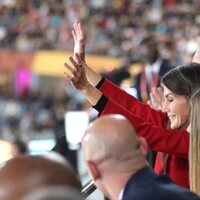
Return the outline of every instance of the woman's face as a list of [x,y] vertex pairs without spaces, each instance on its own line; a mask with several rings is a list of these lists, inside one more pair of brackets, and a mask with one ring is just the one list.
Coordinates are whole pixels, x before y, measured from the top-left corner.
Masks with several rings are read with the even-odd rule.
[[167,88],[168,87],[163,86],[164,92],[164,100],[163,107],[162,111],[167,113],[168,117],[170,121],[170,128],[173,129],[179,129],[184,128],[188,125],[190,109],[190,105],[189,101],[185,96],[181,95],[177,95],[175,94]]

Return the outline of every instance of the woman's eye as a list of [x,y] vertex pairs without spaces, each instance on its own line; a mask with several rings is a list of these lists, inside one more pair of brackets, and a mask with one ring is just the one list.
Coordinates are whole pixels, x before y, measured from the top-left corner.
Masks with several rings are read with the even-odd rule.
[[172,99],[168,99],[168,102],[172,102],[174,100]]

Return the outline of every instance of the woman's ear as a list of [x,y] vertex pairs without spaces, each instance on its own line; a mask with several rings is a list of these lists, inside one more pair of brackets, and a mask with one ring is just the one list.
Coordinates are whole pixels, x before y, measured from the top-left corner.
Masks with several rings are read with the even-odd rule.
[[141,149],[142,154],[146,157],[148,153],[148,145],[146,141],[143,137],[139,137],[138,140],[139,138],[140,151]]

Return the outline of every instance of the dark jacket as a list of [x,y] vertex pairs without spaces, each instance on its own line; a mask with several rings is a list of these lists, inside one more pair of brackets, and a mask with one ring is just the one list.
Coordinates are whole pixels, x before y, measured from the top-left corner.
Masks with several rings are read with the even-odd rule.
[[[149,99],[150,89],[147,85],[147,82],[146,85],[146,92],[147,98],[146,96],[145,100],[143,98],[141,94],[141,87],[142,77],[145,72],[144,73],[144,69],[143,71],[136,75],[135,80],[134,88],[135,87],[137,91],[137,98],[142,101],[146,102],[146,100],[148,100]],[[171,64],[169,61],[170,60],[163,59],[161,62],[160,70],[159,71],[158,76],[158,80],[156,86],[159,86],[160,84],[160,80],[163,75],[171,69],[172,69]]]
[[122,200],[199,200],[200,198],[189,190],[179,186],[175,184],[165,175],[158,175],[153,172],[149,167],[145,167],[132,176],[129,180],[124,189]]

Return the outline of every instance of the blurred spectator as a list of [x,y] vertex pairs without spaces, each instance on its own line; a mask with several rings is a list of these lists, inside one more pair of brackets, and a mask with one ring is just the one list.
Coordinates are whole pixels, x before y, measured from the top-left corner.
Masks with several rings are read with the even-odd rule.
[[74,188],[66,187],[62,187],[56,186],[58,187],[43,187],[36,190],[32,192],[24,198],[22,199],[25,200],[83,200],[83,199],[78,191],[73,189]]
[[137,89],[137,93],[138,99],[146,103],[150,96],[149,96],[151,91],[153,87],[158,87],[160,82],[160,77],[162,77],[167,71],[171,69],[171,64],[169,59],[165,59],[161,56],[159,51],[157,42],[154,37],[149,37],[144,39],[141,43],[140,49],[141,53],[141,58],[142,68],[143,66],[142,72],[137,75],[136,77],[135,84],[135,88]]
[[71,166],[65,159],[58,154],[54,153],[43,155],[22,155],[14,158],[6,162],[0,169],[0,199],[9,200],[13,199],[14,200],[20,200],[27,195],[33,191],[39,189],[43,187],[56,186],[70,187],[76,189],[80,195],[81,189],[81,184],[79,180]]
[[18,139],[14,141],[11,143],[11,153],[13,157],[15,157],[23,154],[27,154],[29,152],[28,149],[27,144],[21,140]]

